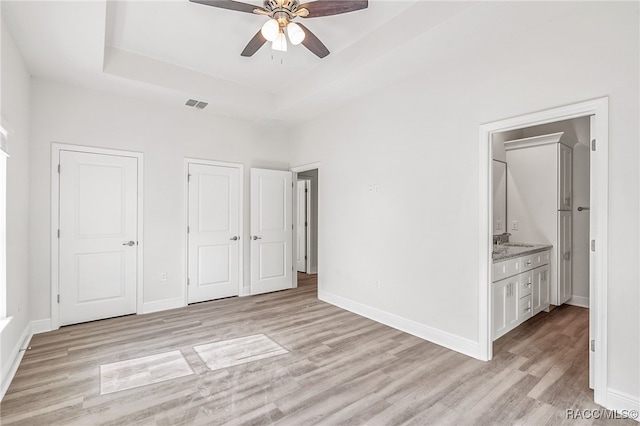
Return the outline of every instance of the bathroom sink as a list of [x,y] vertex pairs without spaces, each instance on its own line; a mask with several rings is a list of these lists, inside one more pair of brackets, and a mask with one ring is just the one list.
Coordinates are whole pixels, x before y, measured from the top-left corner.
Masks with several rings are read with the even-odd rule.
[[532,244],[519,243],[515,243],[506,243],[502,244],[502,246],[509,247],[523,247],[527,248],[534,247],[536,246]]

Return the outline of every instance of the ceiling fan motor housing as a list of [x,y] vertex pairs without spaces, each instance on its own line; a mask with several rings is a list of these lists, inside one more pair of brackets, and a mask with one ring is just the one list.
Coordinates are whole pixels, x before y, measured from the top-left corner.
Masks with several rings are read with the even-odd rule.
[[264,0],[264,9],[270,12],[286,12],[291,16],[297,9],[299,4],[299,0]]

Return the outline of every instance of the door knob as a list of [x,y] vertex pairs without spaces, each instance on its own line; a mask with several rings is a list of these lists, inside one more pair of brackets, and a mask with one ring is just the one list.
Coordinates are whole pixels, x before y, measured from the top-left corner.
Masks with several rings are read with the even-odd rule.
[[134,246],[136,243],[133,241],[127,241],[129,242],[124,242],[121,244],[129,246]]
[[235,237],[230,238],[230,240],[235,241],[236,241],[240,238],[237,236],[233,236]]
[[252,238],[254,241],[260,239],[262,239],[262,237],[257,236],[253,236]]

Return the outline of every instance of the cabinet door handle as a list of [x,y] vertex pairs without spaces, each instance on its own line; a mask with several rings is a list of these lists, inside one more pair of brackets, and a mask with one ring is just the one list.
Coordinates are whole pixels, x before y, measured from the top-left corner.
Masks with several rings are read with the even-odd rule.
[[530,266],[532,262],[530,261],[532,260],[528,260],[525,264],[525,266]]
[[569,261],[571,257],[570,251],[567,251],[564,255],[564,260]]

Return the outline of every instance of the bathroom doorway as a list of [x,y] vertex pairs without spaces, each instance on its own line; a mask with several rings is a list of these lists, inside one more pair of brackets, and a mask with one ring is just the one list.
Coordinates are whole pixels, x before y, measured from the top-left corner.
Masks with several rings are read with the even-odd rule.
[[[493,229],[492,164],[494,157],[494,138],[501,134],[533,131],[550,131],[561,123],[580,118],[581,130],[588,123],[588,138],[583,136],[577,151],[580,165],[576,172],[582,174],[577,189],[583,191],[585,167],[589,173],[587,190],[588,197],[574,200],[571,213],[580,227],[584,226],[586,213],[590,215],[587,220],[589,231],[586,238],[588,274],[584,273],[584,262],[579,261],[576,270],[580,286],[571,297],[574,304],[586,304],[589,308],[589,321],[590,359],[590,385],[594,390],[595,403],[603,404],[606,400],[607,311],[606,306],[607,274],[607,210],[608,188],[608,97],[486,124],[480,127],[481,159],[480,198],[481,233],[479,242],[480,260],[480,295],[479,318],[480,352],[482,359],[491,359],[493,354],[491,285],[492,279],[491,267],[493,247]],[[517,218],[510,218],[507,208],[506,229],[520,226]],[[585,232],[576,232],[576,237],[584,256]],[[585,166],[585,154],[590,159]]]

